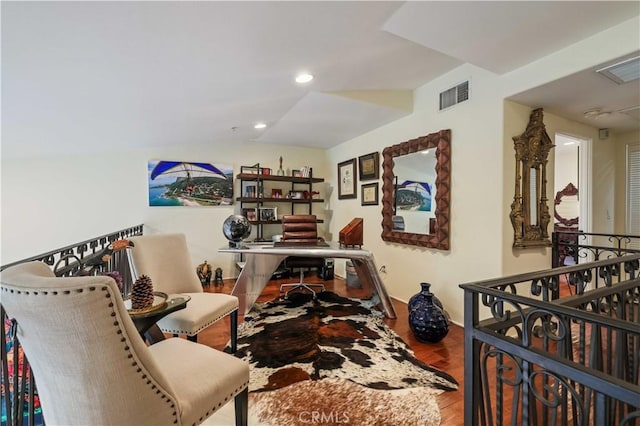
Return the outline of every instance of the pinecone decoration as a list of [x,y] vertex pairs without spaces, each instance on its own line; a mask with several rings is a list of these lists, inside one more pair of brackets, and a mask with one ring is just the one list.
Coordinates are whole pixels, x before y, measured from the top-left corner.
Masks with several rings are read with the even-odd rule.
[[132,309],[138,310],[143,309],[149,307],[153,304],[154,298],[153,289],[153,285],[151,279],[145,275],[141,275],[136,281],[133,286],[132,291]]

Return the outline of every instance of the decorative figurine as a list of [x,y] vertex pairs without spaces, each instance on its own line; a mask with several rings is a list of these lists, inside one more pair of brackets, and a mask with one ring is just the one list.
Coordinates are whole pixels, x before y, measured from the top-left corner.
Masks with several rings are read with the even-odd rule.
[[218,284],[222,285],[223,283],[222,270],[219,266],[215,271],[214,285],[217,286]]
[[284,176],[285,174],[284,169],[283,171],[282,164],[283,160],[282,156],[280,156],[279,161],[279,169],[277,171],[277,175],[280,176]]
[[197,274],[203,287],[203,288],[209,286],[211,281],[211,276],[212,274],[210,265],[208,264],[206,260],[204,260],[204,262],[197,267]]

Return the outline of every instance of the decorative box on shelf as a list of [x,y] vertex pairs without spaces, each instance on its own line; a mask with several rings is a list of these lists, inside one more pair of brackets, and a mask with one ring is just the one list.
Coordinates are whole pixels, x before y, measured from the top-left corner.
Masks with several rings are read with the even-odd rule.
[[350,247],[354,247],[356,246],[361,247],[363,244],[363,218],[355,218],[339,232],[339,240],[340,246]]

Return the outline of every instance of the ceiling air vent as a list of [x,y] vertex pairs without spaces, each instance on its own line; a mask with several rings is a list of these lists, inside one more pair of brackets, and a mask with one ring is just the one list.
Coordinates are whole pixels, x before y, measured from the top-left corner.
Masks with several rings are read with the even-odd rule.
[[595,71],[619,84],[626,83],[640,78],[640,56],[637,56],[597,70]]
[[465,101],[469,99],[469,81],[466,81],[452,88],[440,93],[440,105],[439,110],[443,110],[459,103]]

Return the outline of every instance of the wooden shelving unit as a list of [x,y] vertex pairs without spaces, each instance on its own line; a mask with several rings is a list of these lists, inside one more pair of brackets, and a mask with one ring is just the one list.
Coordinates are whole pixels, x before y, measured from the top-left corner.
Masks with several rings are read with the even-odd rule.
[[[278,207],[278,215],[300,213],[295,211],[298,206],[307,206],[305,214],[313,214],[314,204],[325,202],[323,198],[313,198],[313,191],[314,185],[324,182],[323,178],[313,177],[313,172],[311,168],[309,177],[280,176],[269,174],[240,173],[235,176],[240,182],[241,195],[235,200],[240,203],[241,210],[248,208],[254,208],[259,209],[265,207]],[[270,241],[270,237],[266,238],[264,234],[264,225],[281,224],[281,220],[262,220],[258,218],[249,222],[257,227],[256,242]],[[308,193],[308,198],[290,198],[286,196],[292,191]],[[276,198],[271,196],[272,188],[282,189],[283,198]],[[245,189],[255,183],[255,196],[247,196]],[[256,170],[262,170],[259,165],[255,165]],[[318,219],[317,223],[323,223],[323,219]],[[267,188],[265,191],[265,182],[268,182]]]

